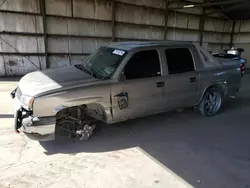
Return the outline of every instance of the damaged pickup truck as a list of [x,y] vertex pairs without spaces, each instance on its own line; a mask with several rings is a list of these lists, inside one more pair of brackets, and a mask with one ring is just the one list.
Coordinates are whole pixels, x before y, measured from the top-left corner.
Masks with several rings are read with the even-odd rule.
[[214,116],[219,112],[223,104],[224,99],[228,97],[235,97],[240,87],[241,77],[240,67],[236,65],[224,66],[216,59],[197,45],[190,42],[177,42],[160,41],[156,42],[124,42],[114,43],[101,47],[95,52],[88,56],[82,64],[68,66],[55,69],[51,69],[29,73],[21,79],[16,89],[11,94],[15,99],[14,128],[17,133],[21,128],[24,133],[32,139],[44,141],[55,139],[55,130],[59,127],[66,129],[73,135],[81,139],[86,140],[91,136],[95,128],[98,127],[98,122],[103,122],[107,124],[124,121],[135,118],[185,107],[193,107],[204,116]]

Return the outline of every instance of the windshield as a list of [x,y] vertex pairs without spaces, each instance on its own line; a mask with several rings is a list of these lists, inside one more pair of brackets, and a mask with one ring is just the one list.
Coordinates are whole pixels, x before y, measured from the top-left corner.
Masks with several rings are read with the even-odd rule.
[[93,76],[100,79],[106,79],[110,78],[119,65],[121,61],[124,57],[126,53],[127,52],[122,50],[104,47],[102,47],[88,57],[84,62],[84,68]]

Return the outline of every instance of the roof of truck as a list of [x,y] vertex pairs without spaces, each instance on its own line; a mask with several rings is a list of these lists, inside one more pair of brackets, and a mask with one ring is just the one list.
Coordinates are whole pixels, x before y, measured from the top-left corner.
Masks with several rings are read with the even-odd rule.
[[117,42],[111,43],[105,46],[112,48],[117,48],[119,49],[128,51],[135,48],[150,46],[154,46],[169,45],[187,44],[191,44],[193,42],[179,41],[131,41],[127,42]]

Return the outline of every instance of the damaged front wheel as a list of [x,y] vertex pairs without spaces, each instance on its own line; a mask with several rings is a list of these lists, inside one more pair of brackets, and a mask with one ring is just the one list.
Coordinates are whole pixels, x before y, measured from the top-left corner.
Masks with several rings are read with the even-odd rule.
[[93,132],[96,127],[95,123],[94,125],[91,125],[87,124],[83,127],[84,128],[76,131],[76,132],[80,139],[81,140],[87,140],[92,136]]
[[74,139],[77,138],[80,140],[86,140],[90,139],[90,138],[93,134],[96,127],[96,123],[95,125],[93,121],[82,121],[70,116],[58,121],[57,126],[59,128],[67,131],[68,132],[70,137]]

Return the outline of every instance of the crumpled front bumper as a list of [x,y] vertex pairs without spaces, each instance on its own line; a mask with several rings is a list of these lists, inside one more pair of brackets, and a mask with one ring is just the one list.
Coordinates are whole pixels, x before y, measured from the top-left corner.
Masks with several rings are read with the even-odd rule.
[[21,107],[20,108],[15,110],[14,117],[14,130],[19,133],[19,129],[22,128],[23,132],[31,139],[35,140],[42,141],[54,140],[55,136],[55,132],[56,118],[54,117],[34,117],[27,112],[26,110]]

